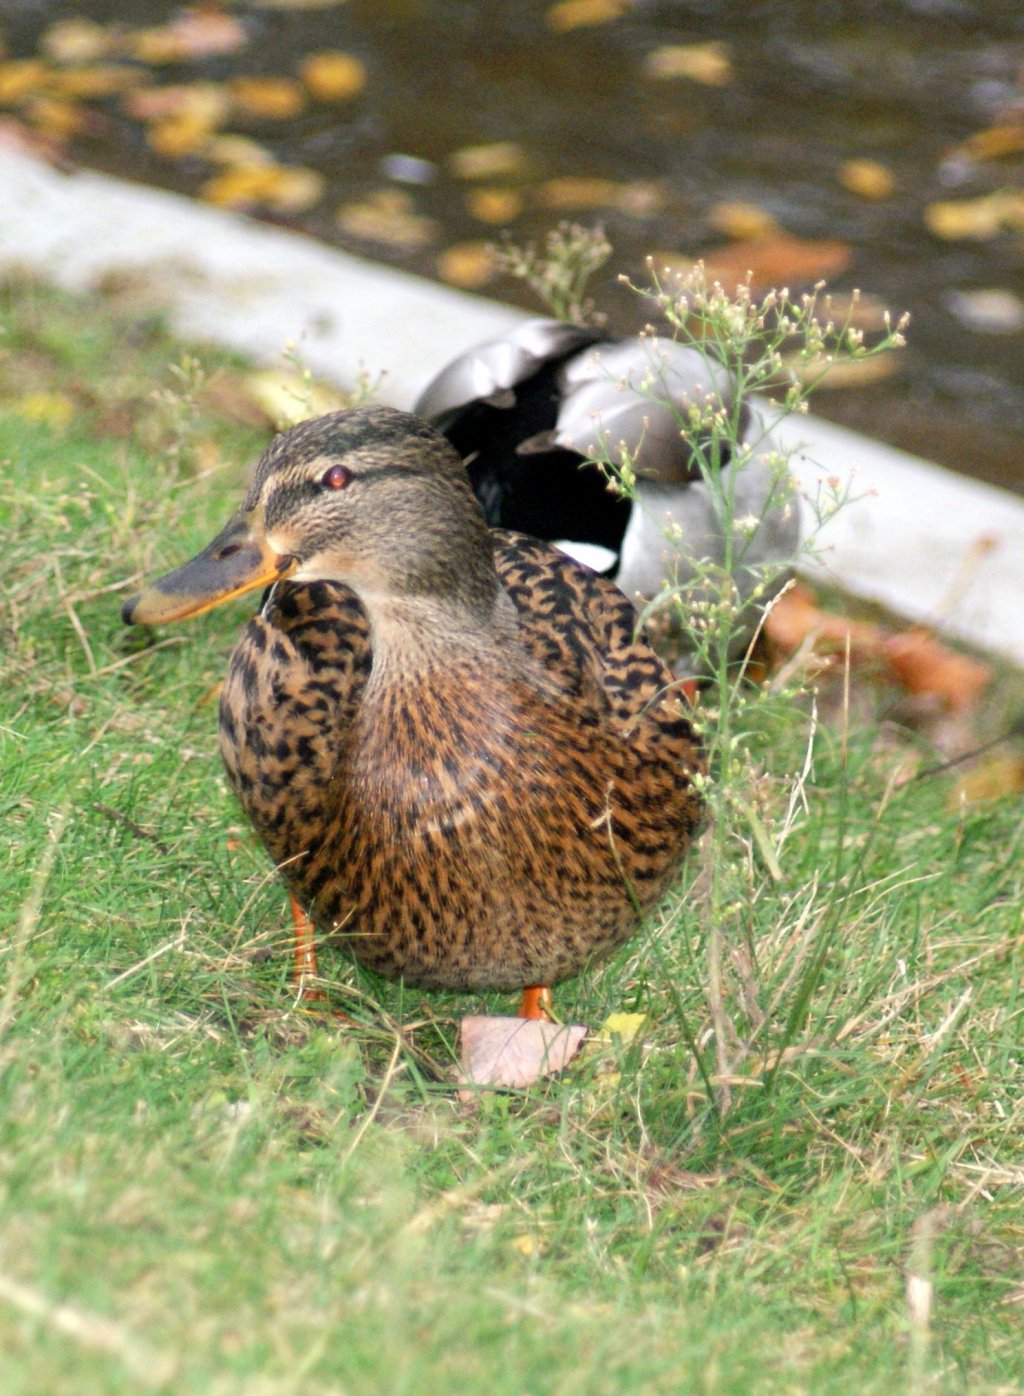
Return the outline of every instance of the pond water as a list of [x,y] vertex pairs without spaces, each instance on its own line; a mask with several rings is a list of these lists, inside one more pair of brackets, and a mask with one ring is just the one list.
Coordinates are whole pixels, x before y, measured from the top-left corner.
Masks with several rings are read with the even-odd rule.
[[[799,239],[840,244],[845,266],[827,279],[837,293],[859,287],[896,312],[911,312],[910,343],[885,381],[820,392],[815,411],[1024,494],[1024,6],[1020,0],[776,0],[766,3],[570,0],[569,4],[483,0],[352,0],[342,3],[239,2],[221,9],[241,26],[242,40],[231,52],[190,54],[155,65],[133,56],[141,84],[225,83],[241,74],[296,77],[308,56],[338,50],[357,59],[366,84],[344,102],[306,100],[288,117],[232,110],[221,129],[253,138],[283,164],[318,171],[323,185],[308,207],[265,213],[350,250],[436,278],[451,273],[450,249],[473,250],[506,227],[517,242],[542,239],[561,217],[603,226],[616,252],[592,290],[617,330],[639,326],[647,311],[615,282],[620,271],[639,278],[647,253],[709,257],[736,238],[737,203]],[[154,151],[151,130],[122,93],[87,98],[88,120],[61,141],[68,158],[132,178],[197,194],[212,175],[203,146],[170,154]],[[75,16],[110,27],[112,7],[103,0],[4,0],[0,32],[9,59],[44,54],[53,24]],[[934,203],[976,201],[994,194],[1008,211],[980,236],[938,234],[928,226]],[[116,6],[121,31],[164,24],[182,12],[169,3]],[[469,147],[505,142],[512,151],[474,180],[453,156]],[[501,276],[481,283],[481,293],[538,308],[525,287]],[[10,116],[31,122],[35,107],[27,98],[6,102]],[[800,268],[782,259],[791,286],[798,289]],[[972,136],[995,129],[1005,134],[966,146]],[[848,161],[872,162],[858,179]],[[673,62],[687,71],[659,76]]]

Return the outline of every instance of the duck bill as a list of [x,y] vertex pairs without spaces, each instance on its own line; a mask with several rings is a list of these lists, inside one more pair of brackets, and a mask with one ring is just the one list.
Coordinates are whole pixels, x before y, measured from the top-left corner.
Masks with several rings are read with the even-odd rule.
[[269,546],[256,510],[236,515],[221,532],[193,559],[153,582],[139,594],[129,599],[122,608],[122,618],[126,624],[158,625],[198,616],[236,597],[286,577],[295,567],[295,558],[279,555]]

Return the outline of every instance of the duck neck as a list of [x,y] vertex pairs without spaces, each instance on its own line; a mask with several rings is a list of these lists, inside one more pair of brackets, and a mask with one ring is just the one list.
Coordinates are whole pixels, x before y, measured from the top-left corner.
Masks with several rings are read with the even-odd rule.
[[457,666],[463,658],[478,667],[488,652],[505,643],[516,631],[513,606],[504,590],[499,587],[488,610],[466,606],[457,600],[421,595],[360,595],[370,622],[374,680],[387,682]]

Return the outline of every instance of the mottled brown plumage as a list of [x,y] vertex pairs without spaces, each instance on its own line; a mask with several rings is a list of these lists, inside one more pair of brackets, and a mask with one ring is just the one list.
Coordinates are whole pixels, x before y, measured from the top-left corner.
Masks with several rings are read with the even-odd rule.
[[[220,711],[221,751],[238,798],[294,895],[312,916],[320,936],[346,945],[361,963],[386,976],[424,987],[509,990],[562,979],[626,939],[674,879],[701,812],[693,781],[702,760],[669,672],[645,642],[633,640],[634,611],[615,586],[536,540],[487,529],[458,456],[420,419],[385,409],[363,409],[308,421],[278,437],[257,467],[241,512],[203,555],[124,608],[129,621],[191,613],[268,578],[279,577],[232,655]],[[246,549],[263,560],[250,579],[215,585],[192,569],[237,566]]]

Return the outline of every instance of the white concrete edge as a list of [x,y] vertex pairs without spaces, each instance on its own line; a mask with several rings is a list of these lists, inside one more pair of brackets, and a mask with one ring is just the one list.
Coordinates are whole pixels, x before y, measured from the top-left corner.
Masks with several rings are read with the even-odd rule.
[[[275,362],[292,341],[309,367],[323,378],[351,387],[360,373],[385,376],[379,396],[393,405],[407,407],[440,365],[470,344],[501,332],[522,318],[522,312],[339,252],[302,235],[275,228],[172,194],[90,172],[62,173],[20,152],[0,148],[0,274],[20,266],[71,289],[91,289],[113,274],[129,272],[147,276],[176,330],[187,336],[235,347],[257,360]],[[853,499],[823,526],[816,540],[818,559],[805,569],[850,591],[1024,665],[1024,609],[1020,601],[1024,571],[1024,500],[812,417],[790,419],[781,430],[784,443],[797,448],[792,463],[808,514],[830,478]]]

